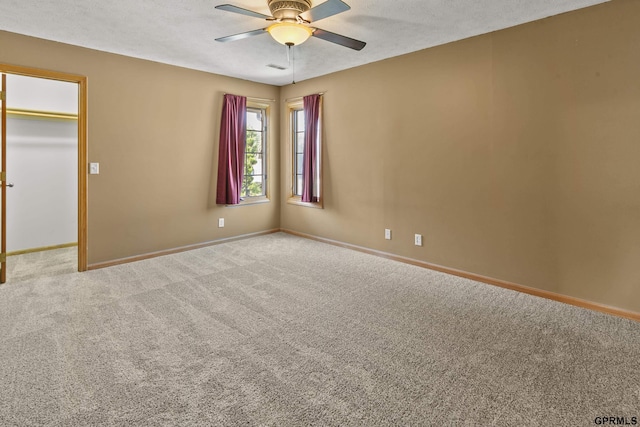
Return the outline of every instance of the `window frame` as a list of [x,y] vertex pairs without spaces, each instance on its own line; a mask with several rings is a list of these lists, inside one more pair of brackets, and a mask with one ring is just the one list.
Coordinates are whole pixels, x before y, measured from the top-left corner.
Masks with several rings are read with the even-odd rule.
[[[304,158],[304,141],[305,129],[300,130],[298,126],[298,117],[300,112],[304,117],[304,110],[301,108],[295,108],[291,110],[291,120],[292,156],[292,182],[291,197],[301,197],[302,193],[302,189],[298,188],[298,178],[303,175],[298,173],[298,158],[301,154]],[[298,134],[301,134],[303,141],[303,151],[298,153]]]
[[[271,122],[271,108],[270,104],[247,100],[247,113],[251,110],[262,110],[263,114],[263,145],[262,149],[263,161],[263,183],[264,195],[256,196],[246,196],[241,193],[240,202],[236,205],[227,205],[230,206],[243,206],[270,202],[270,154],[270,147],[272,138],[270,122]],[[245,140],[245,157],[243,163],[243,182],[245,177],[244,173],[246,158],[246,138]]]
[[322,130],[323,126],[322,107],[320,111],[319,124],[319,134],[317,150],[317,171],[316,180],[317,184],[318,198],[318,202],[302,202],[302,196],[295,194],[296,178],[296,127],[295,112],[303,109],[303,98],[297,98],[287,102],[287,124],[289,145],[288,154],[289,158],[287,163],[288,165],[287,178],[288,194],[287,203],[295,205],[320,209],[324,209],[323,166],[323,134]]

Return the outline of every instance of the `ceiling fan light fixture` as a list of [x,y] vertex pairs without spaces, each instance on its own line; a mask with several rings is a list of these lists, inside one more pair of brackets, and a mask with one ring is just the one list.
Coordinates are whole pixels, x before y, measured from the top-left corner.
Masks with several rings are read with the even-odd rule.
[[284,45],[298,45],[304,43],[313,33],[312,29],[302,24],[291,22],[283,22],[279,23],[276,23],[268,27],[267,30],[276,41]]

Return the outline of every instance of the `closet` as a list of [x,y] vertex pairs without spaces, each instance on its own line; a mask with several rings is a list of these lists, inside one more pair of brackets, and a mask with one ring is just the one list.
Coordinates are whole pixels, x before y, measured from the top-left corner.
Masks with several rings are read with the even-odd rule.
[[77,246],[78,236],[78,84],[55,80],[8,74],[6,78],[6,208],[6,250],[8,256],[59,248]]

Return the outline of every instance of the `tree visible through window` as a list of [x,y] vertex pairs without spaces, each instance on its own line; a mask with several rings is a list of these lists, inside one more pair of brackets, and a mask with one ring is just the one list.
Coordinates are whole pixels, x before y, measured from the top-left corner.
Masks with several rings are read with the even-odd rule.
[[247,107],[247,128],[245,150],[244,175],[241,194],[242,198],[251,197],[258,197],[266,195],[266,139],[267,135],[266,128],[266,108],[257,108]]

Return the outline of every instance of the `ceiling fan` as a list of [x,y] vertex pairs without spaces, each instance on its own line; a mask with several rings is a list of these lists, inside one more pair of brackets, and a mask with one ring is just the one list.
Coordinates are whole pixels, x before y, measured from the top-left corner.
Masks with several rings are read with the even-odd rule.
[[254,11],[227,4],[216,6],[217,9],[263,19],[273,23],[269,27],[215,39],[220,42],[226,42],[238,40],[268,32],[278,42],[289,47],[303,43],[311,36],[359,51],[365,47],[366,43],[361,41],[311,26],[309,24],[349,10],[350,6],[340,0],[328,0],[312,8],[312,0],[292,0],[288,1],[278,0],[266,0],[272,16],[268,16]]

